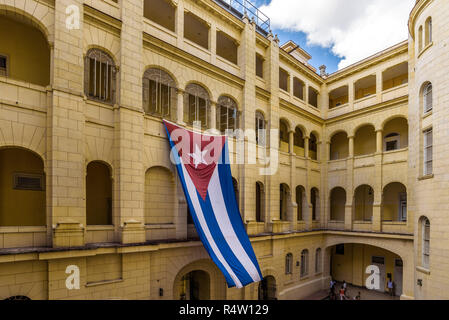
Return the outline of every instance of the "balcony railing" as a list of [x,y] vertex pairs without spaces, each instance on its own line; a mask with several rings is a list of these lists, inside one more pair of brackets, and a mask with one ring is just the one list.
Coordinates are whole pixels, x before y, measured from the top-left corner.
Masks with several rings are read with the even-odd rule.
[[266,37],[270,31],[270,19],[264,14],[248,0],[213,0],[234,15],[240,19],[242,19],[246,13],[250,20],[254,19],[256,26],[257,31]]

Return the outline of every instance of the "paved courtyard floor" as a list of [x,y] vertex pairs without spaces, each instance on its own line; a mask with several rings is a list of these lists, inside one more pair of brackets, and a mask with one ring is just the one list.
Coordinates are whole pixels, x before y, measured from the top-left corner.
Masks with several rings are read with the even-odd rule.
[[[361,300],[398,300],[401,298],[397,296],[391,297],[389,294],[371,290],[365,288],[355,287],[351,285],[347,285],[347,295],[351,300],[360,292],[361,296]],[[329,290],[322,290],[302,300],[328,300]],[[342,283],[336,283],[336,293],[340,287],[341,289]],[[339,294],[337,300],[340,300]]]

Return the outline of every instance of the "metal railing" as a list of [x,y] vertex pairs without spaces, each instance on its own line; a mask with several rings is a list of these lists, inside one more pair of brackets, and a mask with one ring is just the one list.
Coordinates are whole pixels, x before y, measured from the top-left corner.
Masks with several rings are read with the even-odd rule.
[[270,33],[270,19],[264,14],[248,0],[213,0],[227,10],[240,19],[242,19],[246,13],[250,20],[254,19],[256,25],[257,31],[266,36]]

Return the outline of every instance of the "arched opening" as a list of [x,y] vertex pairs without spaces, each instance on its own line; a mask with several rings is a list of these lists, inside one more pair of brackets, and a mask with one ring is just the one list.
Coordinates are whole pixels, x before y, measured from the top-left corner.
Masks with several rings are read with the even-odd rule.
[[267,276],[259,283],[258,296],[259,300],[277,300],[277,292],[276,281],[274,277],[272,276]]
[[85,60],[85,95],[91,99],[110,104],[115,103],[116,87],[116,72],[117,72],[113,58],[107,53],[94,47],[87,52]]
[[305,215],[306,209],[305,211],[305,206],[307,202],[306,197],[305,190],[303,186],[297,186],[296,189],[296,193],[297,213],[297,221],[305,221]]
[[150,68],[145,71],[143,78],[143,107],[146,114],[153,116],[172,120],[176,120],[177,114],[177,91],[176,84],[172,77],[165,71],[157,68]]
[[425,269],[430,270],[430,238],[431,232],[430,225],[430,221],[427,217],[423,216],[418,221],[418,259],[419,265]]
[[173,175],[171,171],[162,167],[153,167],[148,169],[145,175],[145,200],[144,204],[145,220],[145,224],[174,224],[175,198],[175,183]]
[[407,192],[406,187],[401,183],[395,182],[391,183],[384,187],[383,191],[382,204],[382,221],[390,221],[407,222]]
[[315,254],[315,273],[317,274],[322,272],[322,252],[321,248],[317,248]]
[[309,155],[310,159],[314,160],[318,160],[318,151],[317,153],[318,147],[318,140],[317,136],[313,133],[311,133],[309,141]]
[[264,207],[265,200],[264,187],[262,182],[256,182],[256,222],[262,222],[266,219],[264,219],[265,215],[265,205]]
[[[355,296],[361,290],[363,300],[370,299],[382,300],[395,299],[402,295],[403,287],[403,261],[400,256],[395,253],[380,247],[356,243],[345,243],[327,248],[330,255],[330,274],[333,279],[338,282],[346,281],[348,285],[347,295],[351,297]],[[367,267],[374,266],[379,269],[379,278],[372,277],[370,273],[366,273]],[[394,297],[390,297],[383,292],[388,291],[387,283],[390,279],[393,284]],[[366,288],[369,283],[370,289]]]
[[383,85],[382,90],[386,90],[403,85],[407,84],[408,82],[408,62],[404,62],[400,64],[389,68],[384,71],[383,70],[382,77]]
[[293,270],[293,255],[290,253],[289,252],[286,256],[285,261],[285,274],[287,275],[292,274]]
[[4,11],[0,13],[0,52],[0,77],[2,76],[27,82],[42,86],[46,86],[50,84],[50,47],[45,35],[40,30],[36,28],[36,24],[32,20],[17,13],[3,15]]
[[110,169],[107,165],[99,161],[94,161],[89,163],[87,167],[86,184],[86,213],[87,225],[113,225],[112,216],[112,182]]
[[304,138],[303,131],[298,127],[296,127],[294,134],[294,152],[297,156],[301,156],[303,157],[305,156],[304,143]]
[[391,120],[386,123],[383,130],[384,140],[384,151],[389,152],[387,151],[392,151],[407,148],[408,146],[408,123],[405,118],[399,117],[401,118],[395,118]]
[[373,125],[366,125],[361,127],[357,130],[355,134],[354,145],[354,155],[357,156],[368,155],[376,153],[376,134],[375,129]]
[[432,18],[430,17],[428,17],[425,23],[425,36],[424,40],[425,42],[425,46],[429,45],[432,41]]
[[226,134],[226,130],[234,130],[238,129],[239,111],[238,113],[237,104],[232,98],[226,96],[222,96],[218,98],[217,106],[217,110],[216,117],[217,115],[216,123],[216,127],[222,134]]
[[280,130],[279,135],[280,142],[279,149],[282,152],[289,152],[289,127],[287,123],[283,120],[280,121],[279,130]]
[[194,83],[192,83],[187,85],[184,95],[184,120],[187,124],[192,125],[196,122],[200,122],[201,128],[205,129],[209,127],[210,119],[210,98],[208,93],[206,89],[199,85]]
[[346,196],[346,192],[343,188],[339,187],[335,187],[337,188],[332,189],[330,195],[330,219],[331,221],[342,222],[345,220],[345,216]]
[[422,51],[423,47],[423,28],[421,25],[418,30],[418,53]]
[[312,188],[311,191],[311,196],[312,214],[312,221],[317,221],[320,217],[320,207],[319,190],[316,188]]
[[46,200],[44,164],[41,158],[33,152],[19,148],[4,148],[0,150],[0,227],[15,226],[46,226]]
[[287,184],[281,184],[280,187],[280,220],[283,221],[288,221],[289,216],[288,212],[290,205],[291,200],[290,199],[290,190]]
[[295,77],[294,76],[293,83],[293,92],[294,96],[304,101],[304,94],[305,86],[304,82],[299,79]]
[[188,273],[182,277],[181,281],[181,285],[179,297],[180,300],[189,300],[193,301],[210,300],[210,277],[208,273],[204,271],[200,270],[196,270]]
[[344,159],[348,158],[349,154],[349,145],[348,136],[346,132],[340,132],[331,137],[330,152],[330,160],[335,160]]
[[301,253],[300,273],[300,275],[301,278],[308,276],[309,272],[309,252],[307,249],[303,249]]
[[318,91],[311,87],[308,88],[309,99],[308,103],[313,107],[318,108],[319,106],[319,95]]
[[358,80],[354,83],[354,99],[357,100],[376,94],[376,75],[370,75],[368,76]]
[[373,213],[374,194],[374,190],[368,185],[362,185],[357,187],[354,194],[354,204],[353,208],[354,214],[354,221],[372,221]]
[[8,301],[29,301],[33,300],[29,298],[29,297],[21,295],[15,295],[17,296],[12,296],[5,299],[3,300]]
[[257,111],[255,120],[256,122],[256,143],[261,146],[265,146],[266,144],[266,124],[264,116],[261,112]]

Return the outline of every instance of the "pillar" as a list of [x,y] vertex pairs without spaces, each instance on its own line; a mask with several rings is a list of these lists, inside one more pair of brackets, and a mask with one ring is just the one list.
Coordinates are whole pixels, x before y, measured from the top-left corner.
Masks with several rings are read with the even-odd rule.
[[349,143],[348,141],[349,145],[349,158],[353,158],[354,156],[354,136],[349,136],[351,137],[348,137]]
[[217,106],[216,102],[210,101],[210,121],[211,122],[209,126],[210,129],[220,129],[218,128],[217,127]]
[[376,153],[382,153],[383,151],[383,131],[381,130],[377,130],[376,133]]
[[306,136],[305,135],[304,142],[305,158],[308,159],[309,159],[309,145],[310,137]]
[[289,152],[290,154],[294,154],[294,132],[295,131],[291,130],[289,132]]
[[177,123],[180,125],[185,125],[184,118],[184,92],[180,89],[178,87],[177,92]]

